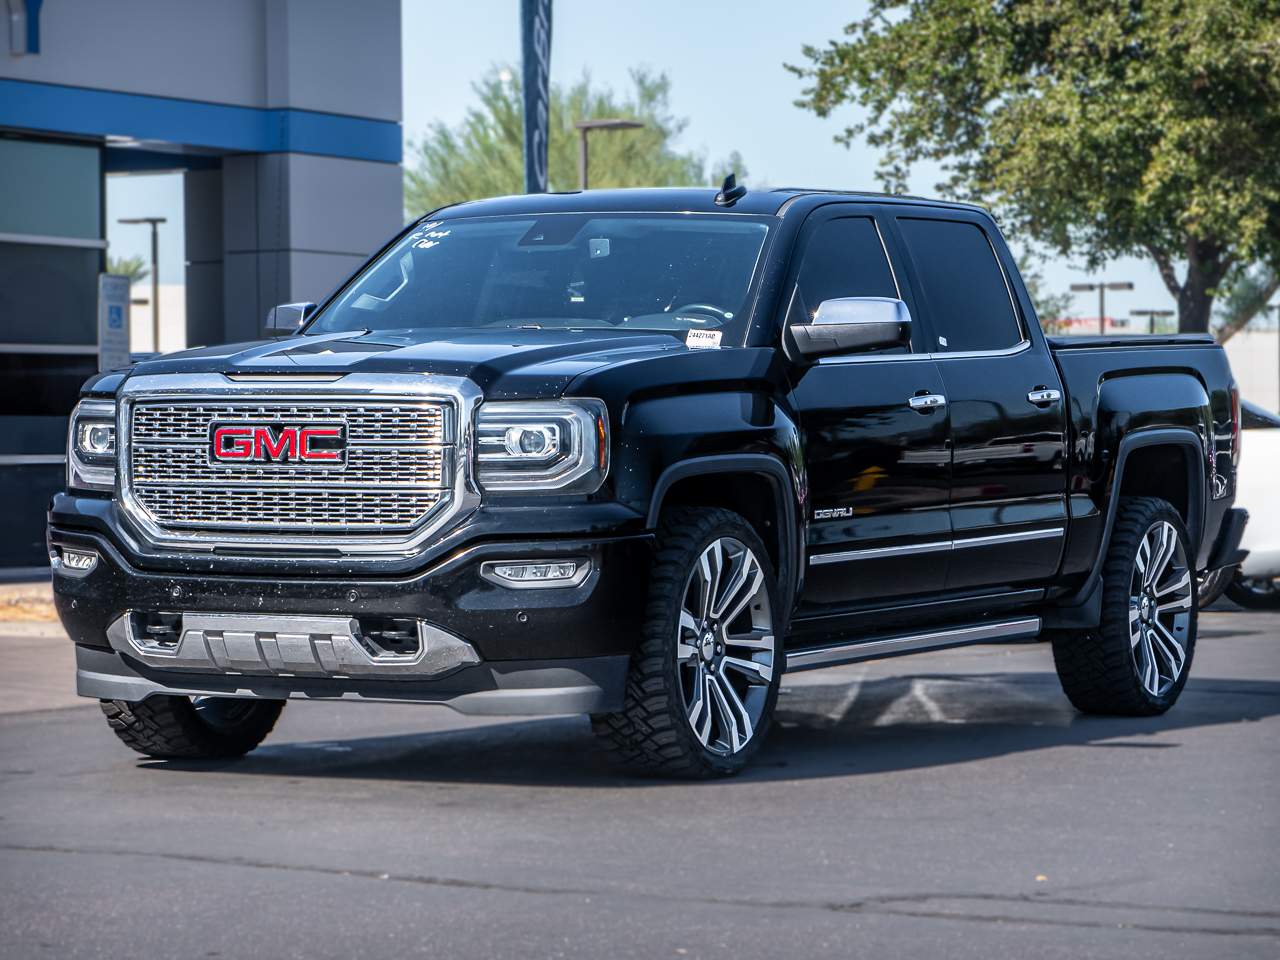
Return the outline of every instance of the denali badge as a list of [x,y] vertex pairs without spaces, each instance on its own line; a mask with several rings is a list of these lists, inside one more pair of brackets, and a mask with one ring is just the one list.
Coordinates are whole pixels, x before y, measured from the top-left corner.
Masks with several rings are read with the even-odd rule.
[[295,425],[276,423],[237,423],[211,423],[209,455],[212,462],[256,464],[263,463],[289,464],[344,465],[346,456],[346,425],[342,423]]
[[830,508],[818,509],[814,511],[814,521],[822,520],[848,518],[854,516],[854,510],[849,507],[839,507],[835,508]]

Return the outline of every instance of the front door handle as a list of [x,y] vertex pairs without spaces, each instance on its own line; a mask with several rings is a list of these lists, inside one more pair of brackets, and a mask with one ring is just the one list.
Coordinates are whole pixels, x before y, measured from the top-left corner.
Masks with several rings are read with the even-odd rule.
[[1027,396],[1028,401],[1036,405],[1047,405],[1061,400],[1061,392],[1056,389],[1038,388],[1029,392]]
[[936,394],[924,394],[910,397],[908,401],[910,407],[915,410],[925,412],[938,408],[944,407],[947,401],[944,396]]

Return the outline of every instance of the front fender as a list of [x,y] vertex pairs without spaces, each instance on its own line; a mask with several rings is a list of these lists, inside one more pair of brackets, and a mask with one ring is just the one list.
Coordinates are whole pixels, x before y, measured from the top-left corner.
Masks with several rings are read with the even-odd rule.
[[798,428],[792,416],[767,393],[742,390],[689,395],[657,397],[630,404],[619,428],[611,470],[618,500],[647,517],[647,527],[655,528],[666,494],[679,482],[693,476],[720,475],[751,474],[767,477],[774,489],[777,528],[780,532],[780,574],[792,591],[798,590],[803,564],[802,502],[805,480]]

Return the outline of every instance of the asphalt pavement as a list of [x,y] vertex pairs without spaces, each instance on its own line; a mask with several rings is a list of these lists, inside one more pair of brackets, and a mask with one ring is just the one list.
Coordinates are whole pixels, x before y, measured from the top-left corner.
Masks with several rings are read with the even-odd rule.
[[0,625],[0,957],[714,958],[1280,957],[1280,613],[1206,612],[1191,679],[1179,704],[1166,717],[1142,720],[1081,718],[1060,693],[1047,644],[972,648],[798,675],[785,681],[778,725],[753,769],[733,781],[691,784],[619,778],[600,763],[584,718],[476,720],[439,708],[396,705],[292,702],[268,743],[242,761],[199,765],[139,759],[114,739],[95,705],[72,697],[70,646],[53,625]]

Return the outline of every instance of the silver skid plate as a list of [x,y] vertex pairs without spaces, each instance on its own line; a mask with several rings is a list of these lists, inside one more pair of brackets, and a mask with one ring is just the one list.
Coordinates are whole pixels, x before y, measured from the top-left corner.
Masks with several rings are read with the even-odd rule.
[[260,615],[208,613],[184,613],[177,643],[162,645],[136,635],[128,612],[113,622],[106,633],[114,649],[157,669],[240,675],[409,679],[439,676],[467,664],[480,663],[480,658],[470,643],[424,621],[418,621],[419,649],[412,654],[371,653],[360,641],[358,620],[340,616]]

